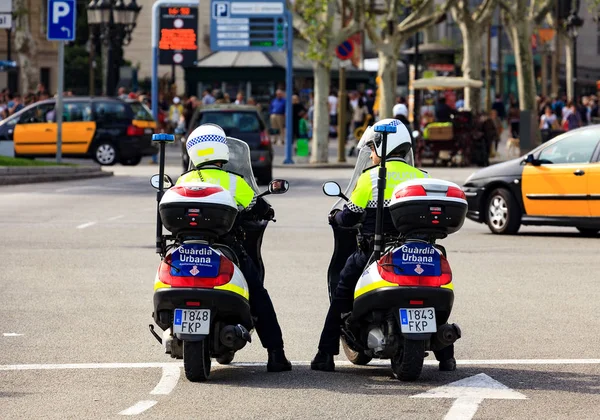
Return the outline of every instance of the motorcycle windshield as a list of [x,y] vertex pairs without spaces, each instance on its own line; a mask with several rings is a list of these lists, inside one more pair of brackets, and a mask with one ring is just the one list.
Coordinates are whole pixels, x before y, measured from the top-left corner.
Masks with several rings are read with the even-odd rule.
[[[256,194],[260,193],[252,170],[249,147],[247,143],[241,140],[231,137],[227,137],[227,143],[229,150],[229,162],[222,166],[224,170],[235,173],[243,177],[245,181],[249,184]],[[190,159],[188,169],[190,170],[194,169],[193,164]]]
[[[371,149],[367,147],[364,147],[359,150],[357,159],[352,176],[345,190],[343,191],[345,196],[349,198],[356,185],[359,177],[367,168],[374,166],[370,158]],[[414,166],[414,154],[413,156],[412,148],[404,158],[407,164]],[[340,197],[333,206],[332,209],[343,209],[343,205],[347,202]]]

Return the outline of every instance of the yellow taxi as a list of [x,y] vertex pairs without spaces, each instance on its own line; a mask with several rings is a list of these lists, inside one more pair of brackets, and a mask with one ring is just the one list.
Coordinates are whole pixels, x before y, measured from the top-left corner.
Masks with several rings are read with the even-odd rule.
[[[127,101],[106,97],[68,97],[63,100],[62,151],[63,157],[91,158],[101,165],[113,165],[118,162],[125,165],[137,165],[143,157],[156,153],[151,140],[156,128],[156,124],[149,109],[140,102],[131,100]],[[15,157],[54,157],[57,149],[57,128],[54,98],[29,105],[0,123],[0,140],[13,141]]]
[[469,206],[468,218],[479,223],[486,223],[491,231],[498,234],[516,234],[521,225],[546,225],[576,227],[583,235],[594,236],[600,232],[600,125],[593,125],[567,132],[541,145],[526,155],[519,158],[487,167],[472,174],[464,183],[463,187]]

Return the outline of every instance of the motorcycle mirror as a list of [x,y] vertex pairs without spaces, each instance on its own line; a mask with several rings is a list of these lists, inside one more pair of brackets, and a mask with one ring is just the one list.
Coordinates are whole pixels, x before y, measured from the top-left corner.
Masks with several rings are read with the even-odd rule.
[[[153,188],[158,189],[159,189],[159,185],[160,175],[156,174],[151,177],[150,182]],[[164,175],[163,182],[163,188],[167,189],[172,187],[173,186],[173,182],[169,176],[168,175]]]
[[268,187],[269,192],[272,194],[281,194],[286,193],[289,189],[289,181],[280,179],[276,179],[271,181]]
[[323,191],[325,195],[333,197],[341,197],[342,195],[341,188],[338,183],[333,181],[330,181],[323,184]]

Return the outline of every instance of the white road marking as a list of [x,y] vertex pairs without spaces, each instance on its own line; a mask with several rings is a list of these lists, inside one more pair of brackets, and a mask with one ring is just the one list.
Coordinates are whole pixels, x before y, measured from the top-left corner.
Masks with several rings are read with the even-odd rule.
[[86,228],[94,225],[98,223],[96,221],[92,221],[92,222],[83,223],[83,224],[77,226],[77,229],[84,229]]
[[425,392],[409,397],[412,398],[444,398],[457,399],[443,420],[471,420],[474,416],[480,404],[486,399],[504,399],[523,400],[528,398],[524,395],[511,389],[483,373],[477,375],[459,380],[443,386],[434,388]]
[[13,337],[22,336],[25,334],[15,333],[3,333],[3,336],[6,337]]
[[127,416],[137,415],[147,410],[155,405],[159,401],[149,400],[142,400],[144,401],[140,401],[134,405],[120,412],[119,415],[129,415]]
[[120,219],[124,217],[124,215],[117,215],[119,216],[115,216],[108,219],[108,221],[114,221]]
[[169,366],[163,366],[162,371],[162,376],[159,382],[156,386],[149,394],[156,395],[168,395],[173,391],[177,384],[180,377],[180,373],[181,369],[178,365],[173,364]]
[[[78,369],[115,369],[144,368],[183,367],[183,362],[142,362],[140,363],[87,363],[65,364],[28,364],[0,365],[0,371],[35,370],[55,370]],[[475,366],[490,365],[591,365],[600,364],[600,359],[498,359],[496,360],[458,360],[457,365],[471,365]],[[261,367],[266,366],[266,362],[233,362],[228,366],[243,367]],[[390,360],[376,360],[370,362],[366,367],[390,367]],[[335,360],[336,366],[353,366],[352,362],[341,360]],[[309,366],[311,361],[291,361],[294,366]],[[425,360],[424,364],[429,365],[438,366],[437,360]]]

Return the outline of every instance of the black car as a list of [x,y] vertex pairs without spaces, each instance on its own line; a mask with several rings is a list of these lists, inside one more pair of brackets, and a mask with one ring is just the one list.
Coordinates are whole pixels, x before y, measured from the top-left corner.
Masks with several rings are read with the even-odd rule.
[[[143,156],[155,155],[156,150],[153,146],[151,140],[156,128],[156,124],[148,108],[140,102],[131,100],[125,101],[108,97],[65,97],[63,102],[62,145],[61,149],[63,157],[92,158],[101,165],[113,165],[118,162],[127,165],[138,165]],[[0,140],[13,141],[15,157],[49,157],[57,155],[57,126],[54,98],[32,104],[0,122]]]
[[186,139],[192,131],[202,124],[211,123],[218,125],[224,129],[226,136],[237,138],[247,143],[250,147],[252,170],[259,184],[268,184],[272,179],[273,148],[268,133],[267,126],[261,118],[256,107],[247,105],[225,104],[215,104],[211,105],[205,105],[196,109],[185,134],[181,139],[182,153],[182,163],[184,171],[189,170],[189,158],[186,148]]

